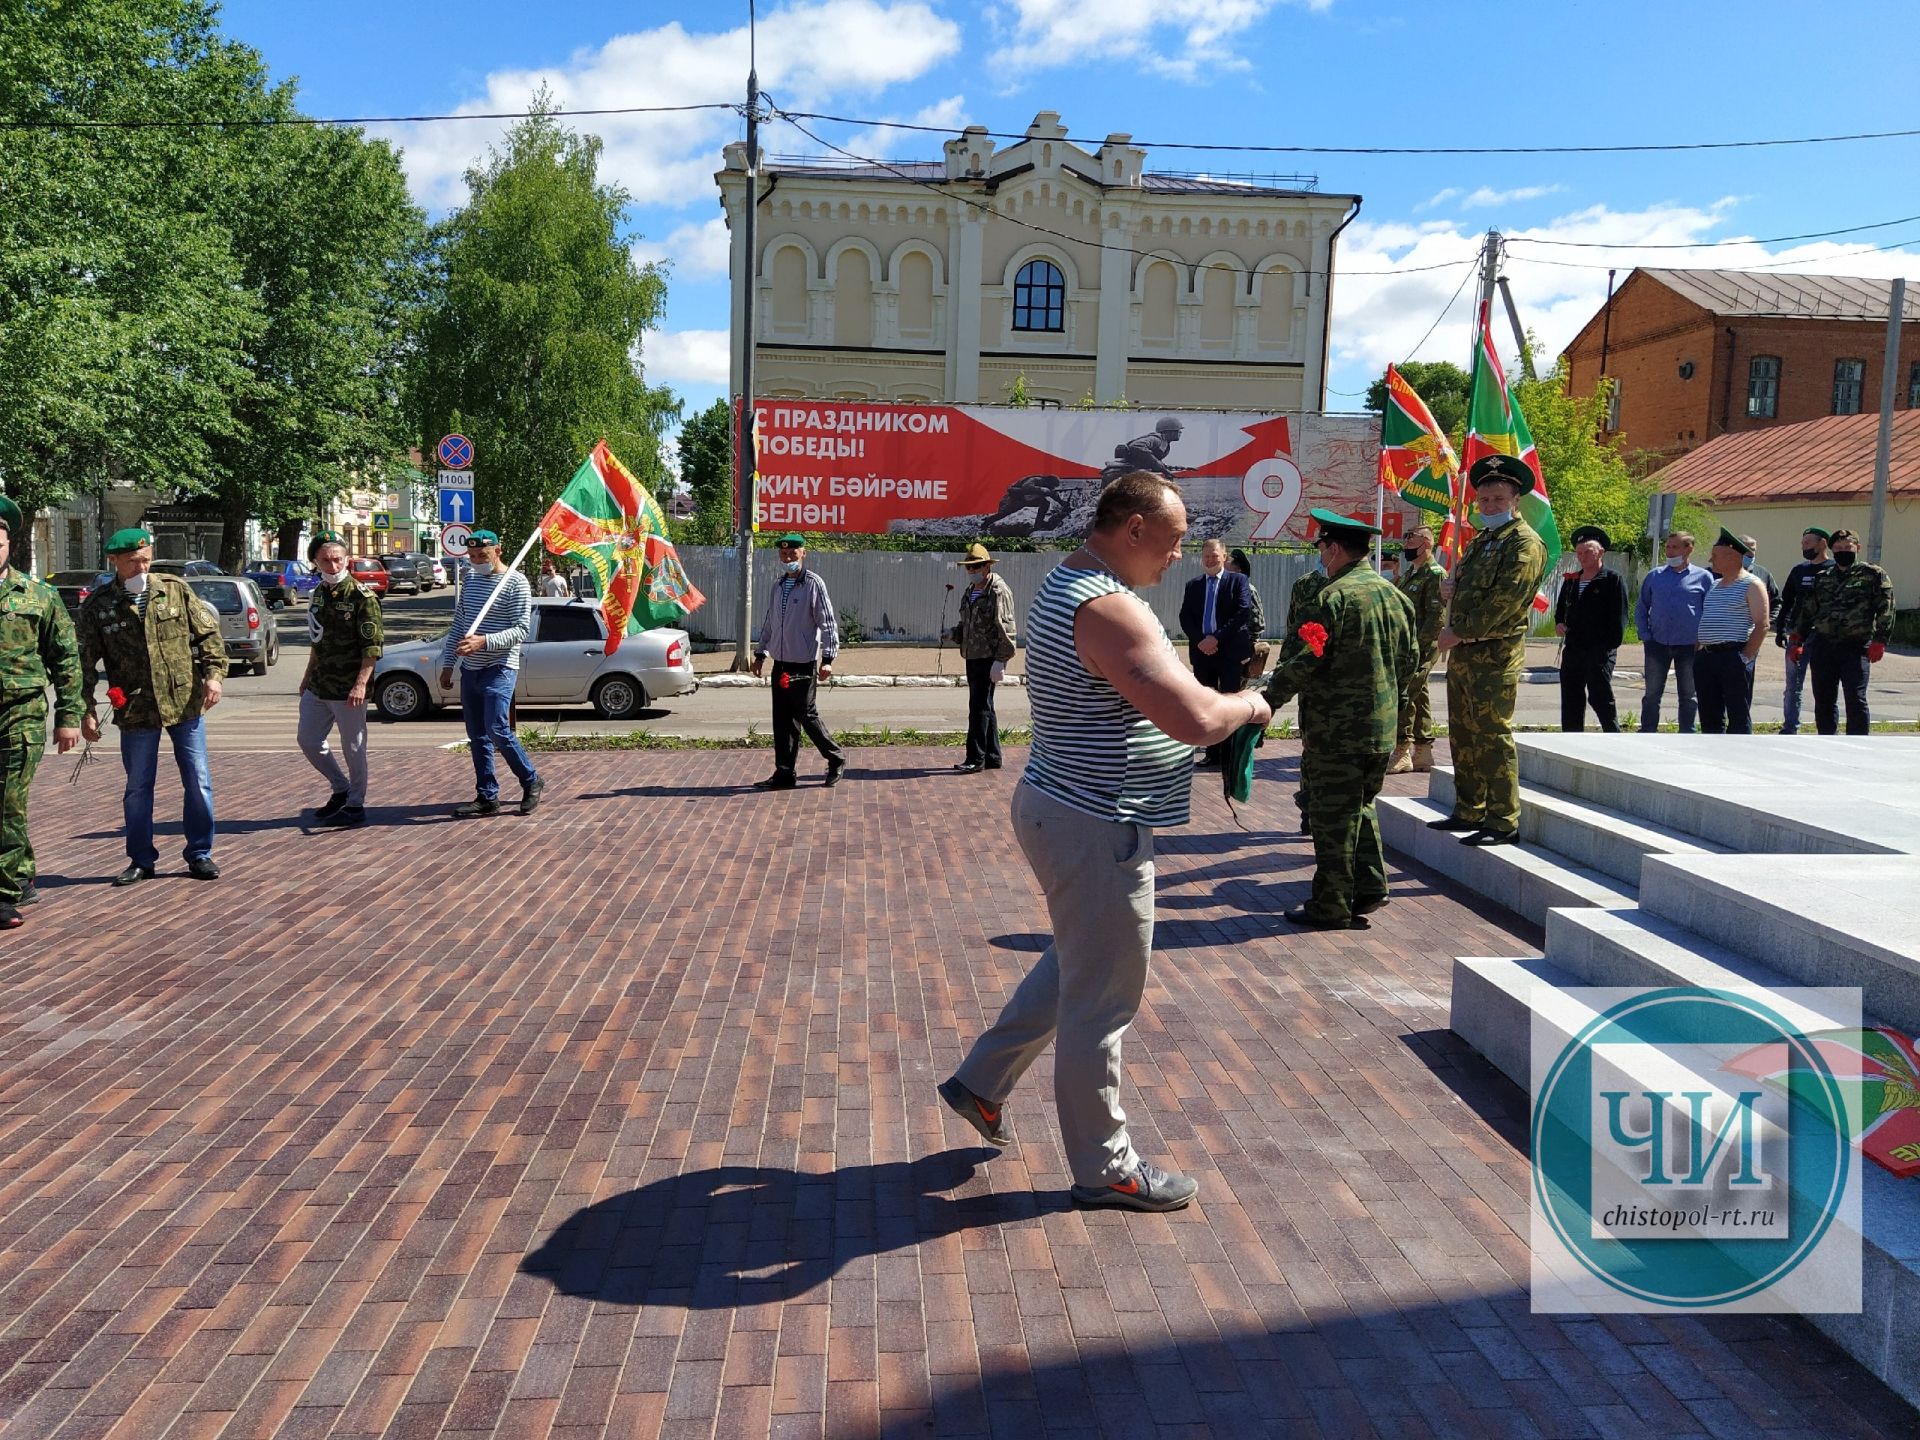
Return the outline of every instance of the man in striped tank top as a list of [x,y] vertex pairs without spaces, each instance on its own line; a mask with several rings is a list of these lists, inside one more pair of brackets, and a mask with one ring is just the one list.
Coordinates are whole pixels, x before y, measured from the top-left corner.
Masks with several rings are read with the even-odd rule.
[[1751,667],[1765,637],[1770,611],[1765,585],[1743,567],[1750,548],[1739,538],[1723,528],[1711,551],[1710,562],[1716,581],[1706,594],[1699,624],[1694,676],[1701,731],[1706,734],[1751,734]]
[[1131,471],[1102,490],[1089,539],[1047,577],[1029,610],[1027,684],[1033,731],[1030,759],[1011,806],[1015,833],[1046,898],[1054,939],[997,1018],[938,1094],[993,1146],[1011,1143],[1002,1107],[1021,1076],[1051,1041],[1055,1047],[1055,1094],[1075,1202],[1156,1211],[1182,1208],[1195,1196],[1198,1183],[1145,1162],[1131,1145],[1119,1099],[1122,1041],[1142,998],[1152,944],[1154,916],[1153,829],[1188,821],[1194,747],[1220,743],[1245,723],[1266,726],[1272,711],[1256,692],[1221,693],[1204,687],[1178,659],[1165,632],[1134,588],[1156,584],[1178,558],[1188,519],[1178,488],[1161,476]]

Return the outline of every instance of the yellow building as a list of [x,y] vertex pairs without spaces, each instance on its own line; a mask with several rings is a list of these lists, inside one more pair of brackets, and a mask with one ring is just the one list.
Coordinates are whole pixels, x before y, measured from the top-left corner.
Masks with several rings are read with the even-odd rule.
[[[757,287],[756,391],[760,396],[908,402],[1003,403],[1020,375],[1035,404],[1126,401],[1149,408],[1323,409],[1331,275],[1338,234],[1359,210],[1358,196],[1320,193],[1309,176],[1237,178],[1147,172],[1145,151],[1117,133],[1091,152],[1070,141],[1057,113],[1041,112],[1020,140],[1002,148],[978,125],[947,141],[941,161],[833,165],[815,160],[762,162],[753,269]],[[745,145],[735,143],[716,177],[733,242],[732,274],[744,272]],[[736,337],[730,371],[738,394],[742,354]]]

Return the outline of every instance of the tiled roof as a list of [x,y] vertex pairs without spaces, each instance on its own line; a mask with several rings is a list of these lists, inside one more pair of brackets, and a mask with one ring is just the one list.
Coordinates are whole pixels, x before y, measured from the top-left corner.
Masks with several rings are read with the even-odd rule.
[[[1724,434],[1697,448],[1664,468],[1656,478],[1661,489],[1704,495],[1719,501],[1830,500],[1865,500],[1872,492],[1879,415],[1865,413]],[[1889,493],[1920,494],[1920,409],[1894,413],[1889,478]]]
[[[1890,302],[1891,280],[1874,278],[1711,269],[1668,269],[1640,267],[1640,272],[1716,315],[1728,317],[1805,317],[1829,319],[1886,321]],[[1907,321],[1920,320],[1920,286],[1908,286],[1902,314]]]

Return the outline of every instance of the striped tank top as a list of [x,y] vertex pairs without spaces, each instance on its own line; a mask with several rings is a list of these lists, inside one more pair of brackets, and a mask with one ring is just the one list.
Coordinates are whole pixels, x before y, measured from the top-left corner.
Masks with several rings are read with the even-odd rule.
[[1749,611],[1748,586],[1760,583],[1750,575],[1744,575],[1733,584],[1717,582],[1707,591],[1699,624],[1698,640],[1701,645],[1735,642],[1744,643],[1750,638],[1753,627]]
[[1063,805],[1104,820],[1158,826],[1182,824],[1188,821],[1194,749],[1155,728],[1106,681],[1089,673],[1081,663],[1074,641],[1074,618],[1081,604],[1117,592],[1144,606],[1144,602],[1114,576],[1100,569],[1073,569],[1063,564],[1049,573],[1031,604],[1026,620],[1028,652],[1026,683],[1032,720],[1032,743],[1023,781]]

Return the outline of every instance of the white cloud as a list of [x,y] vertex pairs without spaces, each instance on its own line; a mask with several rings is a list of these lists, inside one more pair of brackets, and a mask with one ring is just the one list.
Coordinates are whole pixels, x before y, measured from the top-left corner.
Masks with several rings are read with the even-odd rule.
[[[860,156],[883,158],[890,156],[896,147],[911,141],[925,149],[932,138],[920,132],[877,126],[856,133],[842,144],[844,149]],[[886,115],[880,119],[958,132],[964,127],[967,113],[964,96],[956,94],[924,107],[911,116]]]
[[1460,201],[1460,209],[1484,208],[1534,199],[1562,192],[1566,186],[1557,184],[1527,186],[1504,190],[1499,190],[1484,186],[1477,188]]
[[[1714,234],[1726,227],[1731,198],[1704,205],[1663,204],[1622,212],[1598,204],[1533,227],[1505,231],[1510,244],[1504,265],[1522,325],[1534,331],[1541,346],[1539,363],[1547,367],[1604,302],[1609,266],[1622,283],[1634,267],[1746,269],[1764,265],[1777,273],[1797,271],[1884,277],[1913,272],[1917,256],[1909,252],[1874,252],[1872,239],[1851,243],[1824,241],[1772,249],[1751,239]],[[1465,361],[1469,355],[1474,285],[1468,277],[1485,232],[1458,222],[1357,221],[1341,238],[1335,287],[1331,387],[1343,392],[1362,390],[1391,361],[1409,359]],[[1527,244],[1528,240],[1605,242],[1630,248],[1602,250]],[[1504,355],[1514,352],[1510,331],[1496,302],[1495,335]],[[1635,247],[1690,244],[1709,239],[1732,241],[1707,248],[1664,250]],[[1381,276],[1362,272],[1444,264],[1421,273]]]
[[643,340],[642,360],[645,379],[651,384],[702,385],[726,386],[729,376],[729,340],[727,330],[650,331]]
[[[757,64],[762,85],[780,104],[798,109],[843,96],[869,96],[922,75],[960,50],[960,29],[922,0],[803,0],[764,15],[759,26]],[[543,85],[563,111],[743,101],[749,53],[746,28],[694,33],[676,21],[577,52],[563,64],[490,74],[483,94],[455,108],[469,115],[521,111]],[[680,113],[581,117],[567,123],[599,135],[604,143],[601,176],[626,187],[639,205],[679,205],[714,195],[711,175],[719,167],[721,146],[741,133],[742,120],[724,109]],[[434,209],[450,206],[466,198],[462,177],[513,122],[479,120],[384,128],[402,147],[415,196]]]
[[1457,187],[1446,187],[1437,192],[1426,200],[1418,203],[1413,207],[1416,212],[1434,209],[1463,194],[1462,190]]
[[[1094,58],[1130,58],[1163,75],[1191,82],[1207,71],[1250,68],[1232,41],[1273,9],[1278,0],[1005,0],[988,8],[987,14],[1002,42],[993,59],[1003,69],[1023,72],[1085,63]],[[1307,8],[1319,12],[1330,7],[1333,0],[1298,0]]]
[[682,224],[669,233],[663,241],[657,243],[642,239],[634,244],[635,259],[643,262],[662,261],[671,265],[671,279],[680,280],[724,277],[728,274],[730,259],[730,234],[723,216],[717,216],[705,222]]

